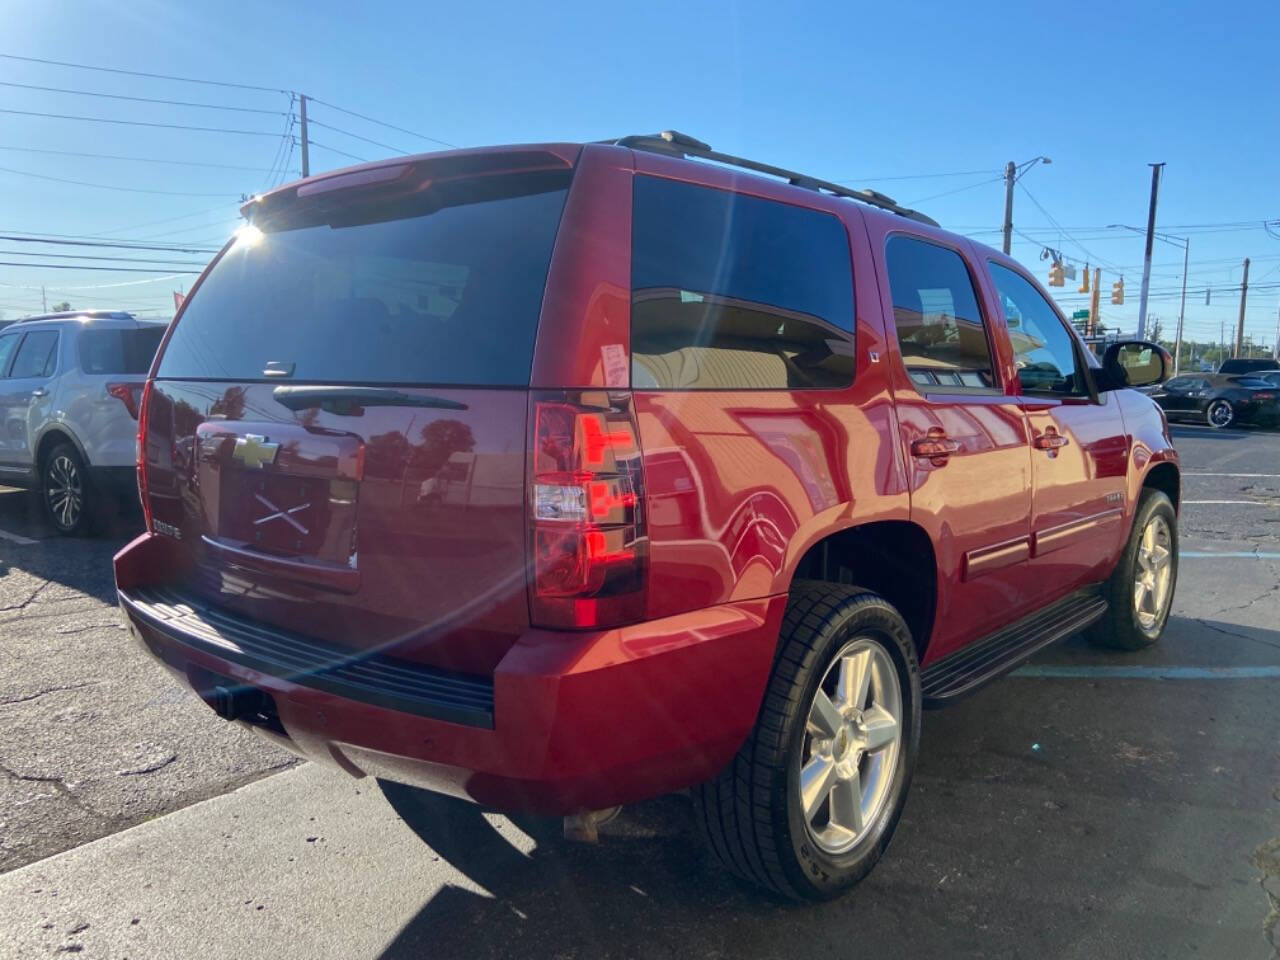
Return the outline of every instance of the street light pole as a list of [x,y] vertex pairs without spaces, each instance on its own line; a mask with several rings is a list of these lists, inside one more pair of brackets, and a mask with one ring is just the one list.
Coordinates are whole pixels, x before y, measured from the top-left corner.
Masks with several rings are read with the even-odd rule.
[[1143,339],[1145,335],[1151,267],[1160,174],[1165,163],[1148,164],[1152,167],[1152,181],[1145,249],[1144,266],[1141,288],[1137,334],[1137,339]]
[[1189,238],[1184,238],[1184,267],[1182,277],[1182,287],[1180,308],[1177,328],[1174,358],[1174,376],[1178,376],[1180,364],[1180,355],[1183,333],[1188,264],[1189,260]]
[[1014,185],[1031,166],[1041,162],[1048,164],[1052,162],[1050,158],[1045,156],[1039,156],[1021,164],[1015,164],[1012,160],[1007,163],[1004,176],[1006,189],[1004,221],[1002,231],[1003,236],[1002,249],[1005,254],[1009,255],[1011,251],[1011,238],[1013,227],[1012,217]]

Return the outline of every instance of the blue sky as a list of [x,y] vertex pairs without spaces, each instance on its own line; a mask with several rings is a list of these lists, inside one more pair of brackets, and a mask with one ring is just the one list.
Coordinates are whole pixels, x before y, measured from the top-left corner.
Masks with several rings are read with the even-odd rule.
[[[1151,161],[1167,162],[1157,227],[1191,238],[1187,335],[1211,338],[1236,319],[1241,258],[1253,257],[1246,329],[1257,341],[1273,342],[1280,305],[1280,228],[1270,237],[1260,222],[1280,217],[1280,7],[1273,2],[1085,4],[833,4],[793,9],[774,3],[496,4],[207,2],[8,0],[0,9],[0,53],[293,90],[458,145],[563,139],[591,139],[675,127],[731,152],[882,190],[931,214],[946,226],[998,246],[1004,162],[1048,154],[1053,164],[1029,170],[1015,199],[1016,255],[1043,276],[1042,244],[1104,268],[1104,292],[1120,271],[1126,279],[1126,306],[1103,305],[1103,320],[1132,330],[1137,314],[1143,240],[1106,224],[1145,225]],[[278,170],[289,99],[281,93],[180,83],[0,59],[0,82],[254,108],[257,113],[152,104],[0,85],[0,108],[256,131],[266,135],[224,134],[0,114],[0,231],[214,245],[234,227],[238,195],[261,189]],[[151,282],[153,275],[0,266],[0,311],[11,317],[40,306],[40,287],[79,306],[125,305],[160,313],[185,277]],[[328,147],[366,159],[433,149],[432,142],[317,105],[311,117],[338,129],[313,128],[313,172],[353,162]],[[1173,245],[1157,244],[1151,311],[1170,329],[1177,315],[1182,253]],[[34,153],[53,150],[254,167],[251,171]],[[121,252],[0,242],[0,250],[113,255]],[[30,174],[158,192],[129,192],[38,179]],[[127,251],[123,255],[198,261],[204,255]],[[1079,307],[1070,282],[1061,302]]]

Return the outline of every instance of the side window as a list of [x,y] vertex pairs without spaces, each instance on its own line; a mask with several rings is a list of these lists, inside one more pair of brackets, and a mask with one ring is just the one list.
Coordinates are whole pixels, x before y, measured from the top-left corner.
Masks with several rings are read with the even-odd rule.
[[991,274],[1004,310],[1010,338],[1013,346],[1019,381],[1024,391],[1065,395],[1083,395],[1086,391],[1077,363],[1071,335],[1053,308],[1031,283],[1019,274],[995,263],[990,263]]
[[897,234],[888,240],[885,254],[899,348],[911,380],[926,391],[943,392],[956,389],[989,391],[997,387],[989,342],[970,273],[959,253],[936,244]]
[[633,387],[637,389],[830,389],[848,386],[853,380],[853,288],[850,245],[844,224],[832,214],[734,193],[644,175],[634,180],[631,329]]
[[0,336],[0,377],[4,377],[8,368],[10,360],[13,354],[14,348],[21,336],[20,334],[16,333]]
[[1165,385],[1166,392],[1181,392],[1192,388],[1193,378],[1189,377],[1178,377],[1168,381]]
[[11,378],[42,378],[51,376],[56,366],[58,335],[57,330],[39,330],[27,333],[17,351],[10,374]]

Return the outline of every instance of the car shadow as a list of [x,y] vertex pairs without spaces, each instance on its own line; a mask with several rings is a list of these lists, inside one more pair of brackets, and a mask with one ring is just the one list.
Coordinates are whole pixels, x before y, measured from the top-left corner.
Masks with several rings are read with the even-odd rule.
[[[1133,804],[1135,794],[1152,804],[1187,802],[1176,782],[1133,759],[1164,756],[1144,736],[1192,741],[1210,757],[1238,748],[1239,731],[1221,727],[1207,732],[1180,696],[1184,690],[1149,681],[1126,681],[1125,693],[1095,681],[1006,678],[947,710],[926,713],[919,762],[899,833],[882,862],[853,892],[829,904],[789,904],[734,879],[714,860],[700,835],[688,796],[663,797],[629,807],[604,828],[596,847],[566,842],[558,820],[491,815],[470,804],[395,784],[381,784],[387,801],[425,846],[404,855],[423,858],[424,883],[439,875],[429,864],[441,859],[463,876],[437,888],[383,950],[382,960],[408,960],[425,956],[618,957],[775,957],[815,951],[843,956],[964,955],[1072,956],[1104,919],[1115,930],[1139,923],[1139,914],[1114,906],[1134,897],[1133,883],[1183,884],[1157,864],[1192,841]],[[1200,630],[1183,659],[1198,660],[1215,645],[1236,644],[1245,659],[1280,664],[1280,632],[1185,620],[1175,624],[1177,631]],[[1055,651],[1055,662],[1132,664],[1147,659],[1140,654],[1113,656],[1074,640]],[[1121,748],[1098,752],[1136,710],[1152,732],[1128,728]],[[1240,662],[1233,653],[1207,663]],[[1089,782],[1084,794],[1065,785]],[[1194,867],[1210,876],[1216,865]]]
[[112,557],[127,542],[143,530],[141,508],[124,497],[104,508],[95,526],[93,535],[88,537],[62,537],[51,526],[44,515],[39,496],[34,492],[22,489],[0,487],[0,530],[9,536],[0,537],[0,577],[6,576],[14,568],[42,580],[57,582],[109,604],[116,602]]

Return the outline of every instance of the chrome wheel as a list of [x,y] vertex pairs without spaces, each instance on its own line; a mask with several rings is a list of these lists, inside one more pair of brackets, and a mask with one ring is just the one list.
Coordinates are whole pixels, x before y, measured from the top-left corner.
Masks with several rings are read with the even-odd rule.
[[1164,517],[1157,514],[1151,517],[1143,530],[1137,551],[1133,595],[1134,610],[1143,631],[1150,632],[1158,627],[1164,616],[1171,597],[1171,588],[1173,580],[1173,563],[1172,540],[1170,529]]
[[898,674],[891,656],[879,643],[866,636],[849,641],[837,654],[816,691],[808,713],[798,783],[799,803],[809,836],[820,849],[829,854],[840,854],[849,850],[874,827],[888,800],[901,746],[902,728],[902,697]]
[[50,513],[55,522],[65,530],[75,529],[80,520],[84,506],[84,487],[79,465],[67,454],[57,454],[47,463],[45,479],[45,494]]
[[1216,428],[1223,428],[1231,424],[1234,418],[1234,412],[1230,403],[1222,400],[1218,400],[1211,404],[1206,415],[1209,424]]

